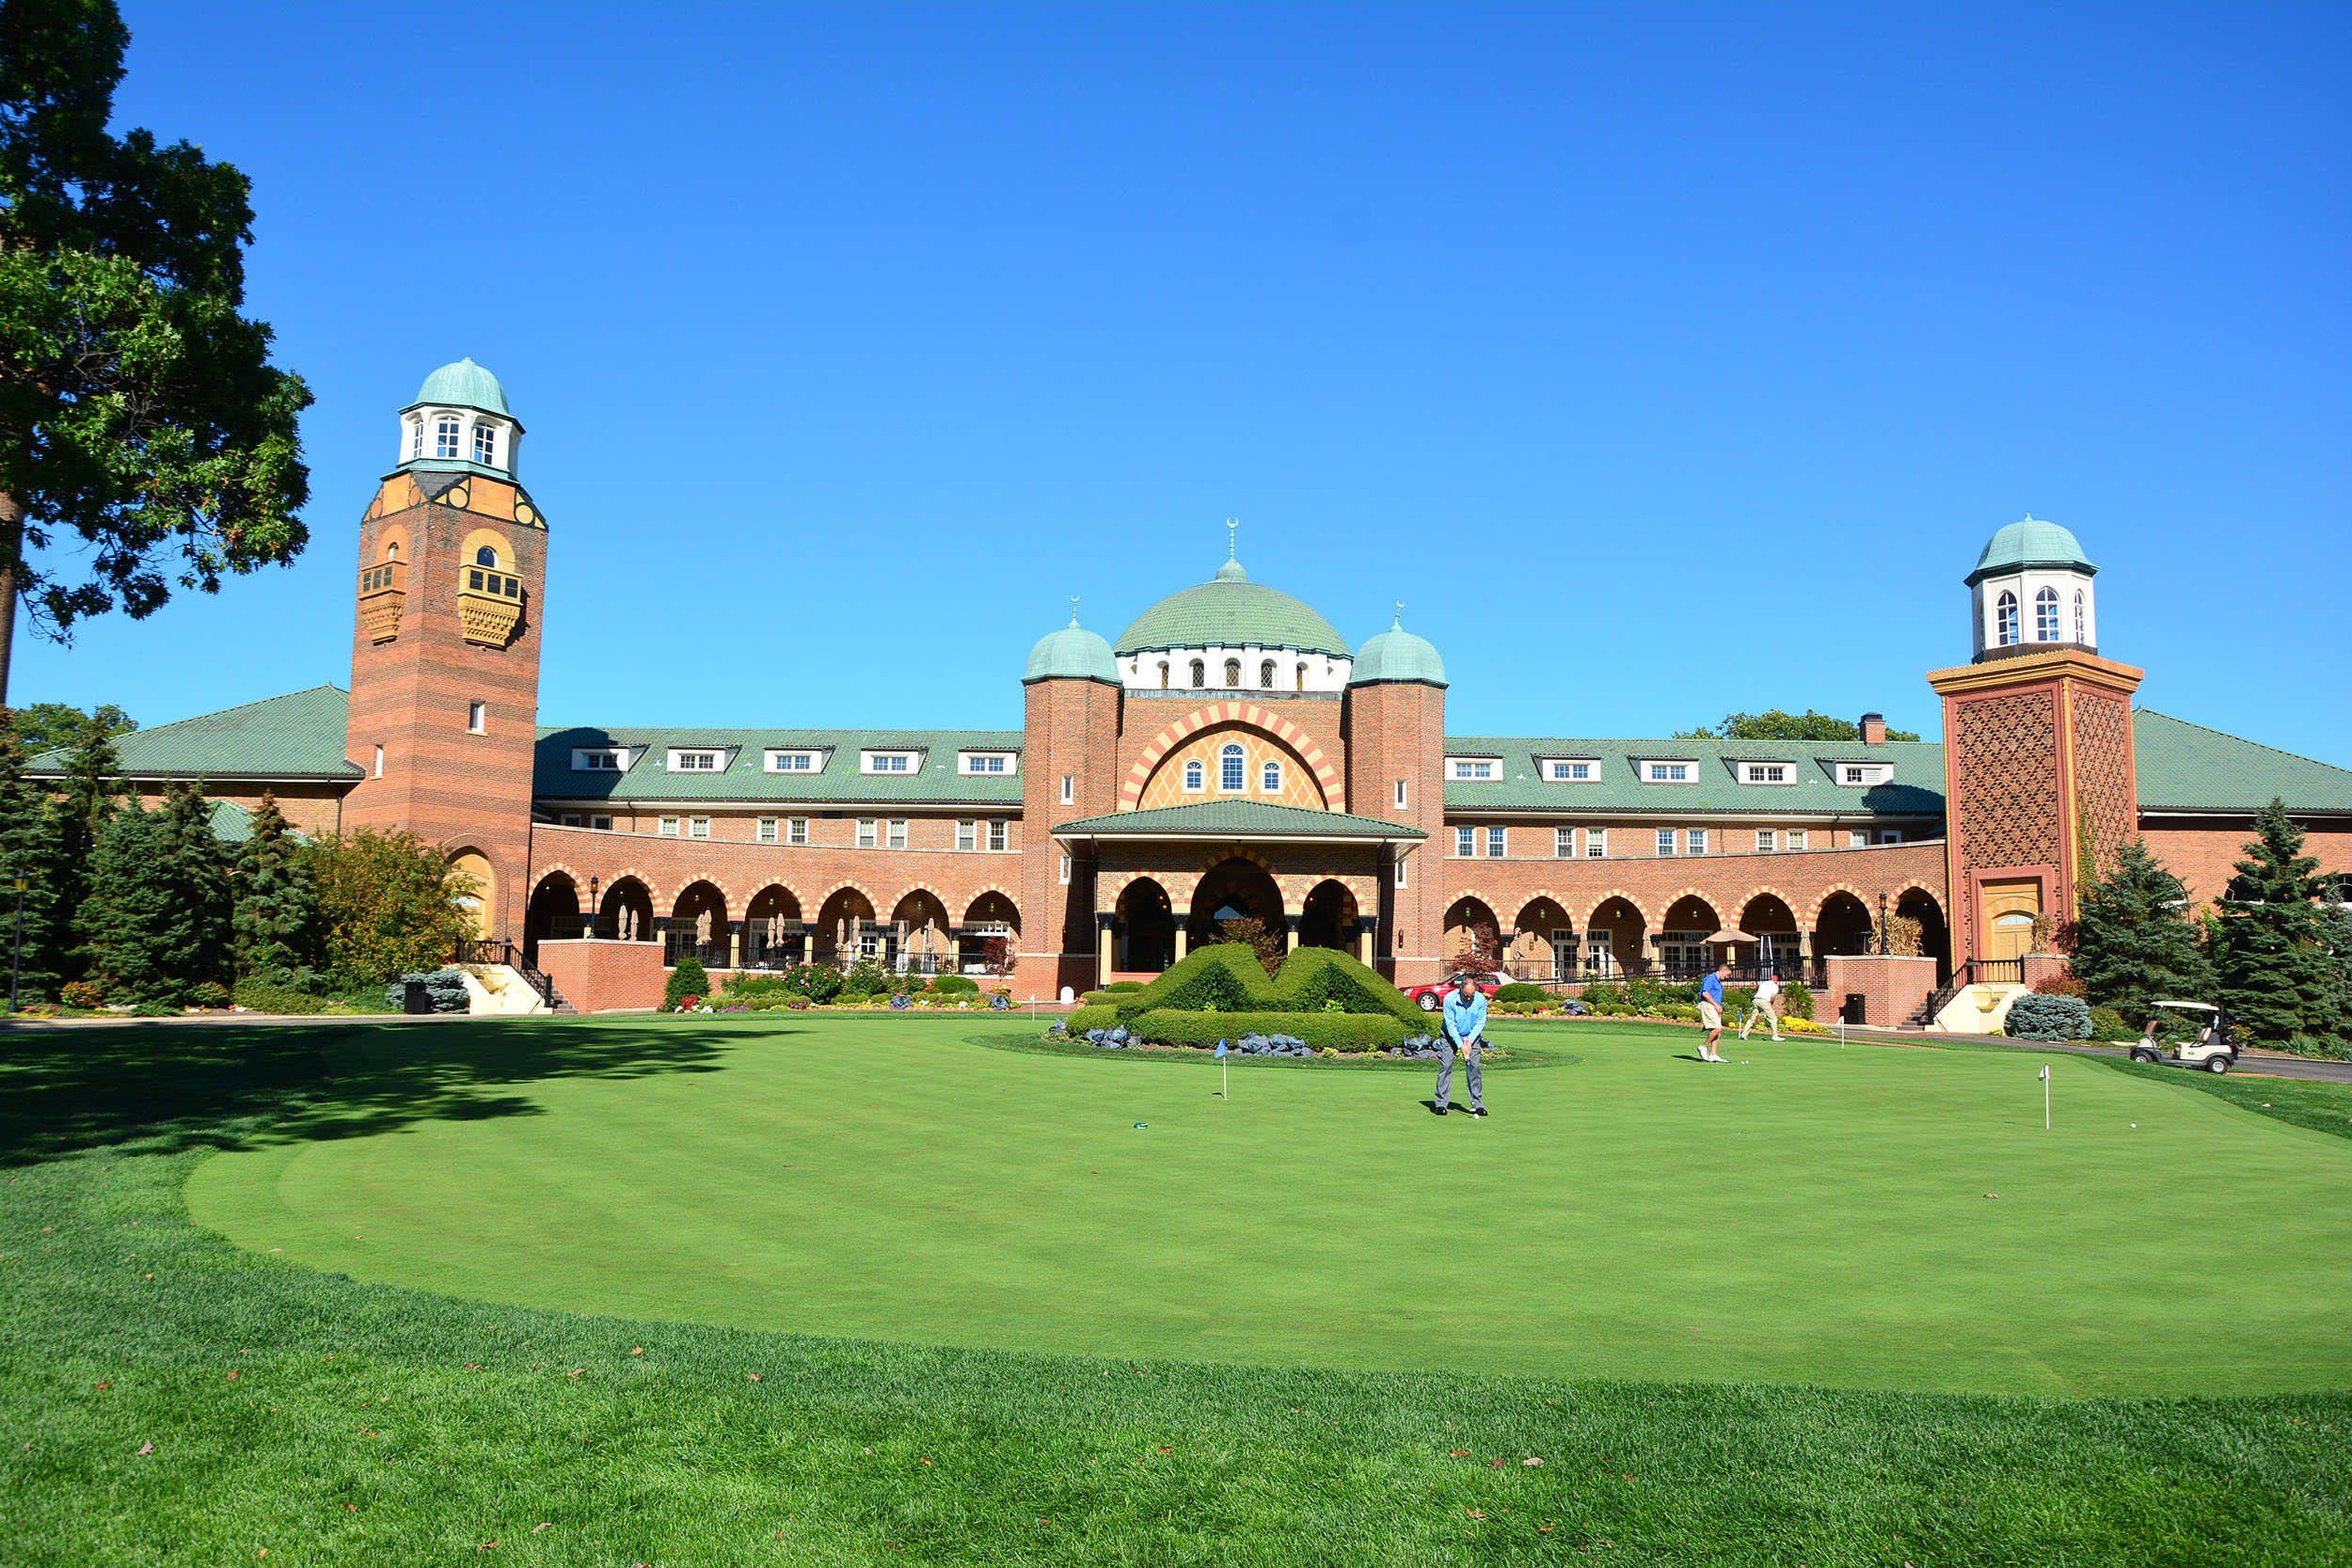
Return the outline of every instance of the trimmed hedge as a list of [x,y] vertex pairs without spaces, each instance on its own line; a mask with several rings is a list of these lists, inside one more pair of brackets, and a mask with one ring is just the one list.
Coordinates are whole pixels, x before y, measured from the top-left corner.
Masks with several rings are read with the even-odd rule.
[[1148,983],[1137,980],[1121,980],[1113,982],[1103,988],[1105,992],[1118,993],[1143,990]]
[[1063,1022],[1069,1034],[1074,1037],[1083,1037],[1089,1029],[1105,1029],[1115,1026],[1120,1021],[1117,1008],[1108,1005],[1097,1004],[1077,1007]]
[[1526,982],[1514,982],[1499,987],[1491,1000],[1497,1003],[1540,1003],[1552,1000],[1552,993],[1543,987]]
[[[1312,1049],[1357,1053],[1382,1052],[1401,1047],[1407,1031],[1401,1021],[1383,1014],[1348,1013],[1233,1012],[1206,1013],[1160,1009],[1125,1022],[1137,1037],[1152,1043],[1213,1048],[1220,1038],[1232,1042],[1247,1035],[1288,1035],[1302,1039]],[[1082,1037],[1087,1028],[1109,1026],[1099,1022],[1082,1024],[1075,1016],[1070,1021],[1072,1034]],[[1426,1032],[1418,1024],[1414,1033]]]
[[[1197,950],[1140,990],[1104,994],[1120,1021],[1130,1022],[1151,1012],[1201,1013],[1213,1006],[1220,1013],[1313,1014],[1327,1017],[1385,1015],[1419,1033],[1427,1023],[1418,1007],[1378,974],[1336,949],[1305,946],[1287,955],[1278,976],[1270,981],[1252,952],[1239,943],[1218,943]],[[1342,1013],[1324,1013],[1326,1002],[1338,1002]],[[1308,1037],[1302,1029],[1285,1028],[1286,1032]]]
[[930,989],[944,992],[949,991],[977,993],[979,988],[977,982],[970,976],[958,974],[944,974],[933,979]]
[[2029,992],[2017,997],[2011,1004],[2004,1025],[2004,1033],[2010,1037],[2047,1040],[2083,1040],[2091,1037],[2093,1026],[2089,1006],[2077,997]]
[[325,1012],[327,1003],[307,992],[273,985],[255,979],[238,981],[231,994],[234,1004],[254,1012],[294,1015],[312,1015]]

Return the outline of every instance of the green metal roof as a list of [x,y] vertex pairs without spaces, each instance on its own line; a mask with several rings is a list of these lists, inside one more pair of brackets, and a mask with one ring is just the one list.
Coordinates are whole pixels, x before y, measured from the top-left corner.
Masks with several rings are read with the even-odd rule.
[[1025,685],[1048,679],[1068,678],[1090,679],[1116,686],[1120,684],[1115,658],[1107,641],[1098,634],[1082,628],[1073,610],[1070,625],[1040,640],[1031,652],[1023,680]]
[[1390,630],[1369,639],[1354,660],[1348,686],[1391,683],[1421,683],[1444,689],[1448,684],[1442,660],[1433,644],[1415,634],[1403,631],[1400,615]]
[[403,412],[428,404],[469,407],[489,412],[513,420],[501,385],[493,373],[468,357],[434,371],[422,384],[416,399]]
[[[349,693],[331,685],[322,686],[120,736],[114,742],[125,776],[202,780],[308,779],[358,781],[364,771],[345,756]],[[32,760],[28,771],[38,774],[62,772],[67,753],[55,750]]]
[[1228,561],[1213,580],[1183,590],[1150,608],[1129,626],[1115,645],[1119,655],[1153,650],[1209,646],[1281,648],[1352,657],[1350,646],[1320,614],[1292,595],[1249,581],[1239,562]]
[[2140,708],[2133,714],[2137,789],[2142,810],[2253,813],[2277,797],[2300,812],[2352,812],[2352,770],[2270,748],[2157,712]]
[[[1890,742],[1875,748],[1851,742],[1488,736],[1447,736],[1446,755],[1495,758],[1499,777],[1490,781],[1444,780],[1444,806],[1449,810],[1598,812],[1617,816],[1752,815],[1761,816],[1941,816],[1945,809],[1944,746],[1935,742]],[[1884,764],[1894,768],[1889,782],[1869,787],[1837,784],[1834,766],[1849,762]],[[1751,761],[1792,764],[1795,782],[1784,784],[1742,784],[1738,765]],[[1645,783],[1637,766],[1646,760],[1682,760],[1692,764],[1692,783]],[[1592,760],[1597,777],[1587,782],[1554,782],[1543,776],[1542,758]]]
[[[1017,730],[839,730],[581,726],[540,729],[534,755],[534,796],[547,800],[660,800],[791,804],[967,805],[1017,809],[1023,799],[1020,774],[974,775],[959,772],[959,752],[965,750],[1020,752],[1024,734]],[[626,772],[574,770],[575,748],[643,748]],[[667,772],[669,751],[683,748],[711,748],[734,752],[721,771]],[[765,753],[769,749],[803,749],[827,752],[822,771],[777,773],[766,771]],[[863,772],[862,751],[921,751],[920,769],[898,775]]]
[[2072,569],[2094,576],[2097,569],[2087,558],[2070,530],[2052,522],[2027,517],[2000,529],[1988,542],[1978,563],[1965,581],[1970,587],[1986,578],[2029,568]]
[[1243,800],[1219,800],[1155,809],[1115,813],[1059,824],[1053,831],[1056,836],[1105,837],[1115,836],[1233,838],[1267,837],[1366,838],[1418,840],[1427,837],[1422,831],[1401,824],[1334,812]]

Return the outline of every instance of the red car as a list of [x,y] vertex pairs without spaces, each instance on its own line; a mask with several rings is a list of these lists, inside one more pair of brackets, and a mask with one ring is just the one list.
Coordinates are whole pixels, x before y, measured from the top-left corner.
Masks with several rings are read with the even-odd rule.
[[[1424,1012],[1435,1013],[1441,1010],[1445,995],[1458,988],[1461,976],[1457,974],[1443,982],[1402,988],[1405,995],[1411,1000]],[[1477,981],[1477,989],[1490,1000],[1502,985],[1513,983],[1512,975],[1499,972]]]

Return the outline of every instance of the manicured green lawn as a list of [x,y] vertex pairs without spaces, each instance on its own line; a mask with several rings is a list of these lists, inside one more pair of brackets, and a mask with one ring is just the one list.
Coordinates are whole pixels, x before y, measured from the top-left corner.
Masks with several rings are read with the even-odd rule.
[[[773,1021],[703,1026],[713,1053],[692,1070],[541,1078],[491,1114],[427,1117],[375,1130],[331,1108],[201,1166],[188,1187],[194,1217],[243,1245],[312,1267],[502,1303],[795,1332],[1040,1352],[1561,1376],[1736,1380],[2002,1393],[2254,1393],[2352,1386],[2352,1144],[2248,1114],[2210,1096],[2074,1056],[1754,1042],[1713,1069],[1688,1059],[1691,1033],[1594,1025],[1572,1036],[1581,1064],[1491,1075],[1491,1118],[1430,1117],[1430,1074],[1237,1064],[1230,1103],[1206,1063],[1119,1057],[1081,1060],[986,1050],[939,1020]],[[358,1085],[406,1071],[402,1031],[348,1034],[334,1070]],[[571,1027],[657,1039],[678,1025],[635,1021]],[[2053,1068],[2056,1126],[2044,1132],[2038,1068]]]
[[[696,1563],[1645,1564],[2312,1563],[2352,1559],[2352,1396],[2051,1399],[1845,1390],[1772,1384],[1523,1378],[954,1349],[594,1316],[358,1281],[228,1243],[191,1222],[182,1197],[190,1174],[331,1146],[427,1148],[446,1126],[520,1135],[603,1105],[611,1151],[578,1164],[623,1210],[672,1163],[660,1143],[723,1130],[768,1055],[832,1086],[767,1108],[786,1137],[878,1103],[891,1059],[964,1061],[952,1030],[883,1022],[872,1036],[778,1042],[697,1021],[615,1028],[574,1023],[0,1035],[0,1560],[36,1564]],[[1506,1210],[1524,1185],[1496,1165],[1491,1139],[1548,1095],[1562,1106],[1700,1075],[1672,1036],[1576,1037],[1587,1065],[1495,1075],[1498,1116],[1484,1125],[1410,1121],[1444,1142],[1411,1147]],[[1208,1068],[970,1053],[984,1065],[1034,1064],[1098,1086],[1068,1092],[1128,1117],[1110,1150],[1184,1126]],[[2259,1119],[2200,1091],[2080,1063],[2128,1087],[2144,1132],[2174,1116],[2218,1115],[2234,1138],[2280,1138],[2304,1192],[2322,1192],[2351,1144]],[[1268,1067],[1237,1075],[1235,1104],[1361,1105],[1371,1117],[1416,1092],[1409,1075]],[[1490,1342],[1474,1292],[1430,1305],[1429,1343]],[[625,1148],[629,1100],[685,1091],[734,1087],[685,1104]],[[2279,1187],[2215,1228],[2294,1227],[2295,1188]],[[1708,1086],[1663,1091],[1722,1146],[1740,1135],[1699,1113],[1736,1075],[1724,1068]],[[928,1124],[934,1165],[986,1118],[940,1107]],[[1402,1167],[1359,1189],[1384,1226],[1392,1188],[1426,1195],[1426,1172]],[[516,1230],[570,1224],[563,1194],[533,1184]],[[2136,1237],[2152,1253],[2184,1235],[2178,1204],[2154,1202]],[[698,1175],[715,1209],[755,1185],[714,1162]],[[1174,1096],[1176,1124],[1134,1130],[1130,1099]],[[2102,1105],[2096,1078],[2062,1076],[2060,1107]],[[2011,1057],[1987,1083],[2009,1094],[2039,1063]],[[1333,1143],[1303,1114],[1274,1141]],[[1494,1225],[1454,1240],[1491,1250],[1511,1233]],[[1307,1255],[1338,1280],[1361,1277],[1324,1249]],[[462,1210],[477,1204],[455,1178],[436,1183]],[[1371,1224],[1340,1209],[1327,1222],[1360,1236]],[[1295,1200],[1258,1189],[1271,1220]],[[1091,1152],[1078,1129],[1059,1154]]]

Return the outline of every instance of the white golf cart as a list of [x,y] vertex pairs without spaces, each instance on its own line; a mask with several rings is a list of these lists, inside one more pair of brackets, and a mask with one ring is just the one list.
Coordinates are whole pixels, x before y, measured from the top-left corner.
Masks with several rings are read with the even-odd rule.
[[[2226,1073],[2238,1060],[2233,1030],[2226,1010],[2217,1005],[2175,1000],[2157,1000],[2155,1007],[2172,1010],[2171,1016],[2159,1015],[2151,1019],[2142,1038],[2131,1046],[2131,1060],[2153,1065],[2165,1063],[2201,1069],[2216,1074]],[[2194,1031],[2175,1045],[2162,1037],[2169,1029]]]

